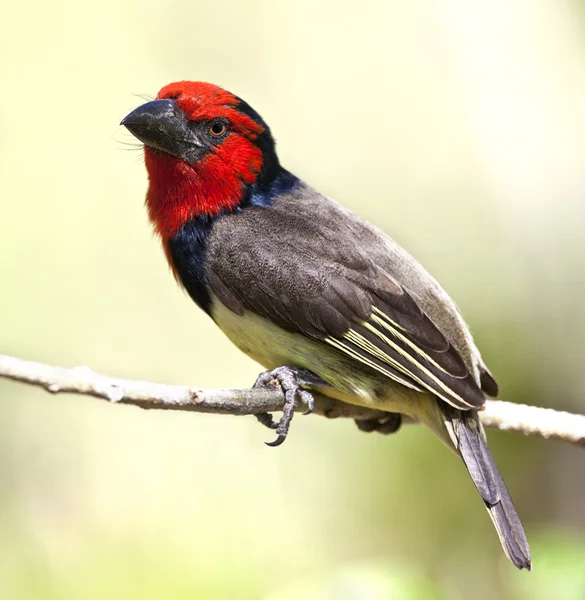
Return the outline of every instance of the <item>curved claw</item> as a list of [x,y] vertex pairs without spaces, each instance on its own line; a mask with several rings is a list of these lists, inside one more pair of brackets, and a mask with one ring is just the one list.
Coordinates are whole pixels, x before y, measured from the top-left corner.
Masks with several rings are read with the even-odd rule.
[[307,410],[302,415],[310,415],[315,409],[315,399],[313,398],[313,394],[304,390],[299,390],[298,394],[299,394],[301,402],[307,406]]
[[303,403],[307,406],[307,410],[302,415],[308,415],[312,413],[315,407],[315,403],[313,395],[309,392],[300,389],[299,394]]
[[265,442],[266,445],[270,447],[275,447],[280,446],[285,440],[287,435],[281,434],[279,435],[278,435],[277,439],[272,442]]
[[271,415],[267,413],[256,415],[257,419],[268,428],[275,429],[278,436],[275,441],[266,443],[269,447],[275,447],[280,445],[285,441],[295,410],[301,401],[307,408],[304,414],[308,415],[314,410],[315,404],[312,392],[301,389],[302,383],[322,382],[316,376],[309,372],[291,367],[284,366],[273,370],[264,372],[258,376],[254,387],[265,387],[269,385],[279,384],[285,396],[281,419],[276,424]]

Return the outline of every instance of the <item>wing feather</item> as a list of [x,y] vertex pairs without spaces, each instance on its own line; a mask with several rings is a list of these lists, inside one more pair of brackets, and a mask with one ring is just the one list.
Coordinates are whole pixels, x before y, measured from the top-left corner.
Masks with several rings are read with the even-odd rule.
[[[485,404],[485,396],[474,376],[473,369],[422,307],[428,308],[428,298],[422,302],[417,299],[426,289],[411,290],[383,267],[392,257],[370,252],[354,238],[340,241],[332,235],[344,224],[329,223],[332,234],[320,223],[305,219],[298,223],[294,214],[261,209],[248,210],[222,218],[215,227],[209,243],[208,282],[215,294],[229,308],[242,306],[284,328],[322,342],[351,358],[360,364],[414,390],[429,391],[458,409],[478,409]],[[484,375],[482,385],[488,393],[495,388],[495,382]],[[263,231],[263,236],[250,236],[250,231]],[[444,309],[455,311],[454,304]]]

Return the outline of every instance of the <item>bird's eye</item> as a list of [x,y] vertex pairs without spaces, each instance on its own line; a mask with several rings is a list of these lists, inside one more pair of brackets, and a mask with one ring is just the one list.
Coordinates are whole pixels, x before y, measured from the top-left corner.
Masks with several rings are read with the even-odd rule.
[[212,122],[209,128],[209,133],[214,137],[222,137],[227,132],[228,128],[227,123],[223,120],[217,120]]

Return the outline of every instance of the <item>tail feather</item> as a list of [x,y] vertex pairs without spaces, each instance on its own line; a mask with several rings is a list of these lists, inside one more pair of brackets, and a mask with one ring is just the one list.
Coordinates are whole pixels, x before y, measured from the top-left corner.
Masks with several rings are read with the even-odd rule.
[[463,417],[457,426],[458,450],[477,489],[486,503],[497,504],[500,500],[500,493],[494,471],[497,472],[491,453],[478,429],[479,425],[473,418]]
[[481,495],[499,536],[503,548],[507,556],[517,568],[531,570],[531,558],[528,543],[520,520],[507,489],[487,444],[481,423],[475,413],[460,411],[448,406],[441,406],[445,419],[445,424],[452,440],[466,466],[475,486]]
[[506,554],[516,567],[520,569],[524,568],[530,571],[532,567],[531,562],[531,558],[529,546],[520,520],[512,501],[506,486],[496,467],[496,474],[497,484],[500,491],[501,498],[500,502],[493,504],[486,503],[487,509],[497,531],[503,547]]

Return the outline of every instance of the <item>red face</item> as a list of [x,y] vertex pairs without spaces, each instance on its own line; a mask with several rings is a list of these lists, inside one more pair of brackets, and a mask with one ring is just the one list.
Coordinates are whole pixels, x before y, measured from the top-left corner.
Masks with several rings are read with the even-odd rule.
[[260,118],[242,101],[227,91],[209,83],[181,81],[161,88],[156,100],[146,103],[129,114],[121,123],[145,145],[145,159],[150,183],[147,200],[150,219],[163,240],[169,239],[189,220],[202,215],[213,216],[233,209],[242,201],[246,188],[256,182],[265,163],[261,143],[269,134]]

